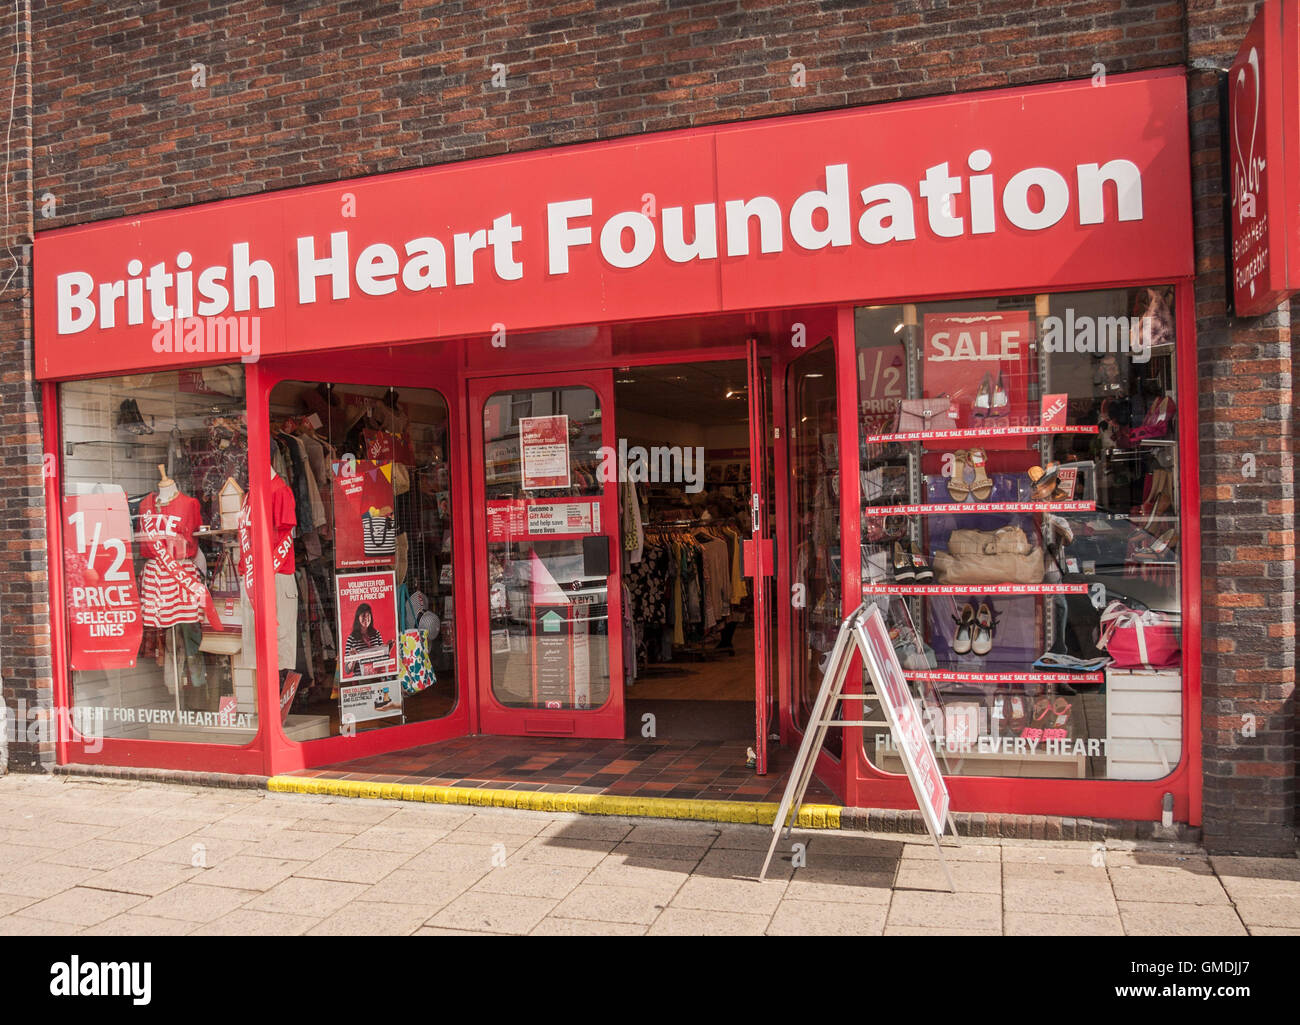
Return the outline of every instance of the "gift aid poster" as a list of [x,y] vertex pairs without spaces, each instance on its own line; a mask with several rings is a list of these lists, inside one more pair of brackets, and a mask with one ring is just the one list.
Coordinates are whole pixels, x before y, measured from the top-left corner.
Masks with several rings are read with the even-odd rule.
[[378,514],[393,515],[394,495],[391,480],[392,464],[379,464],[364,459],[355,462],[355,472],[350,472],[346,460],[336,464],[334,484],[335,548],[335,568],[353,568],[378,565],[393,565],[394,555],[367,556],[364,547],[363,516],[372,509]]
[[[988,429],[990,437],[971,440],[973,445],[990,449],[1025,449],[1033,439],[995,436],[998,428],[1036,425],[1028,398],[1031,383],[1033,327],[1029,311],[998,311],[928,314],[924,316],[923,395],[931,398],[946,394],[956,400],[961,414],[955,424],[944,419],[944,427]],[[1007,415],[995,418],[977,417],[975,404],[981,383],[988,375],[990,409],[999,373],[1008,398]]]
[[139,596],[133,570],[131,517],[123,490],[115,487],[106,494],[64,496],[62,506],[64,521],[64,563],[70,642],[69,664],[73,670],[102,670],[134,667],[142,636]]

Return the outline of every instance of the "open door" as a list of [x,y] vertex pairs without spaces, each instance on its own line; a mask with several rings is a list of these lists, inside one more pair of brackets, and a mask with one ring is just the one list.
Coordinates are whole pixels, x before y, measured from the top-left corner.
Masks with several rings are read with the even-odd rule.
[[618,482],[600,480],[601,448],[614,446],[612,373],[596,371],[481,380],[470,383],[474,496],[474,581],[480,722],[482,733],[622,738],[624,730],[622,603],[618,556]]
[[750,506],[752,537],[745,545],[745,573],[751,578],[755,640],[756,722],[755,745],[757,775],[767,774],[768,738],[773,722],[773,702],[776,689],[773,641],[775,635],[773,610],[774,560],[772,512],[774,505],[772,491],[770,362],[760,357],[758,340],[752,336],[747,342],[751,483]]

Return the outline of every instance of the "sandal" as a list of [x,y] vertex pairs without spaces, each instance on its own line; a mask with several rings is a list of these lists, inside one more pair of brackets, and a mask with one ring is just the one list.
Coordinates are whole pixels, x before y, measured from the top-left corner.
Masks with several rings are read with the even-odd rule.
[[970,487],[970,491],[976,501],[983,502],[988,500],[994,488],[994,483],[985,470],[987,459],[985,451],[981,449],[972,449],[969,453],[971,465],[974,472],[974,482]]
[[924,557],[920,555],[912,541],[903,542],[905,550],[909,555],[915,570],[915,580],[918,584],[925,583],[933,583],[934,579],[933,571],[928,565]]
[[947,489],[952,500],[957,503],[964,502],[971,492],[971,486],[965,481],[966,461],[970,454],[965,450],[956,450],[954,454],[954,458],[952,474],[947,483]]

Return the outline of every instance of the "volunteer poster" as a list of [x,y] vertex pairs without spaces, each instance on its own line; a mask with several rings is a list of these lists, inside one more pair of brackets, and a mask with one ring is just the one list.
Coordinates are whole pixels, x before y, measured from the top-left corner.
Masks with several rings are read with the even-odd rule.
[[522,485],[523,490],[562,489],[570,487],[569,419],[567,415],[520,418],[520,433]]
[[102,670],[134,667],[143,635],[139,596],[133,568],[131,518],[124,490],[117,486],[101,486],[102,493],[64,496],[62,503],[65,582],[70,640],[70,667],[75,670]]
[[391,463],[380,464],[367,460],[357,460],[354,467],[344,460],[334,464],[334,504],[335,568],[352,568],[381,565],[393,566],[396,550],[396,528]]
[[341,680],[345,684],[391,676],[395,678],[398,672],[397,620],[394,572],[390,570],[338,575],[336,581],[339,634],[342,648]]

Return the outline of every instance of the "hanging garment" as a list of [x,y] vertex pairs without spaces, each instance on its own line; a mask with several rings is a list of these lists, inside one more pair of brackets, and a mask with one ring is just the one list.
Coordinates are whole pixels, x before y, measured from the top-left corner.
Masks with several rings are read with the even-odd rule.
[[162,559],[152,558],[146,562],[141,575],[141,618],[145,626],[167,628],[180,624],[202,622],[205,618],[205,604],[200,594],[207,594],[202,576],[192,562],[184,559],[174,560],[175,572],[168,571]]

